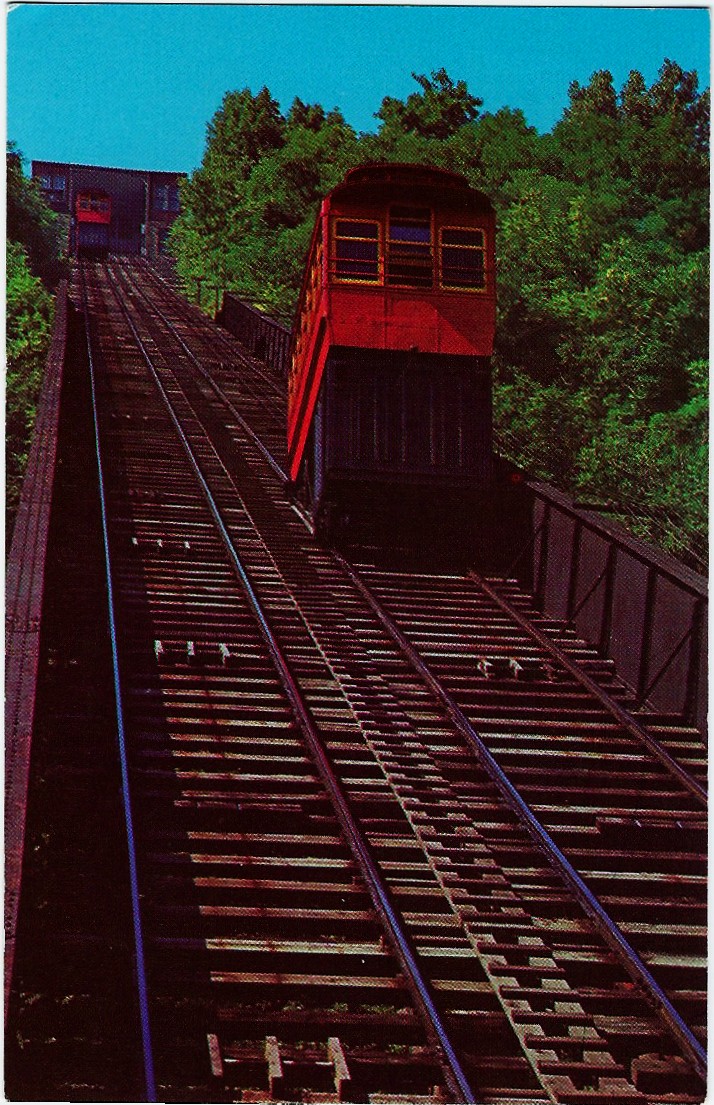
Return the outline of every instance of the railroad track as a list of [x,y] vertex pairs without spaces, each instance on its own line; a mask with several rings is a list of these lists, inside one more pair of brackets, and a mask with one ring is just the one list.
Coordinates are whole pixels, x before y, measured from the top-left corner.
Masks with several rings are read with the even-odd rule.
[[115,263],[95,269],[87,288],[116,628],[116,661],[135,872],[134,909],[147,1098],[162,1100],[436,1101],[610,1103],[701,1101],[704,1054],[703,749],[694,733],[663,717],[631,715],[629,699],[611,669],[562,626],[542,621],[512,580],[488,581],[451,569],[398,569],[358,550],[347,559],[315,543],[307,522],[285,497],[280,455],[284,407],[279,380],[204,321],[146,268]]

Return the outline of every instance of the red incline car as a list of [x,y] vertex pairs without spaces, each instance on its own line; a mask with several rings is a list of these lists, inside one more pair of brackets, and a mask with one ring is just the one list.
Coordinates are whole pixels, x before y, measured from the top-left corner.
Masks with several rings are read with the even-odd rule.
[[105,192],[93,190],[78,192],[75,202],[76,246],[78,255],[99,256],[106,256],[109,246],[109,232],[111,221],[111,199]]
[[320,522],[333,516],[348,502],[356,486],[427,489],[488,486],[492,469],[490,360],[495,330],[494,212],[488,197],[470,187],[462,175],[425,166],[387,164],[356,168],[323,200],[314,231],[294,329],[288,385],[288,462],[290,479]]

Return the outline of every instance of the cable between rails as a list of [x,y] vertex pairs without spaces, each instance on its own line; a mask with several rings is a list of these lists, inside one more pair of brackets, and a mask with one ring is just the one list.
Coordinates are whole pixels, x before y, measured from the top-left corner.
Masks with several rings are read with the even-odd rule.
[[136,853],[136,847],[130,791],[115,614],[103,463],[100,442],[95,370],[90,337],[89,311],[84,268],[80,262],[80,282],[89,368],[101,515],[107,594],[108,616],[111,645],[118,747],[121,772],[122,799],[127,840],[132,918],[135,949],[135,963],[141,1030],[144,1075],[146,1090],[146,1102],[157,1102],[157,1097],[150,1020]]

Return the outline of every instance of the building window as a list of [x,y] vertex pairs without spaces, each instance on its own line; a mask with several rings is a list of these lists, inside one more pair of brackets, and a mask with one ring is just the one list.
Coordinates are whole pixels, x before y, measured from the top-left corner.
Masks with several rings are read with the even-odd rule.
[[168,183],[161,185],[155,185],[153,191],[153,204],[154,210],[175,212],[179,210],[179,206],[178,185]]
[[66,187],[66,177],[63,175],[59,175],[54,177],[52,186],[54,191],[64,194]]
[[441,287],[476,290],[485,288],[485,236],[482,230],[453,227],[444,227],[441,232]]
[[41,175],[39,178],[40,187],[44,190],[52,190],[52,177],[48,175]]
[[337,279],[373,283],[379,281],[379,226],[377,222],[337,219],[334,225],[334,274]]
[[433,282],[433,261],[431,219],[431,210],[426,208],[393,207],[390,212],[387,269],[387,280],[389,284],[413,287],[431,287]]

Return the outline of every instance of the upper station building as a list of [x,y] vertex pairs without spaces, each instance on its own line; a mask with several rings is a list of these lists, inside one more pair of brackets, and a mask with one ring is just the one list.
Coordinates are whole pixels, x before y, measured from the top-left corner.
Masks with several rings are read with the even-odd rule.
[[153,259],[163,252],[169,229],[179,212],[179,181],[187,174],[114,168],[47,161],[32,161],[32,178],[38,181],[45,200],[52,209],[69,220],[69,248],[74,246],[74,203],[77,193],[94,189],[106,192],[111,198],[112,217],[110,230],[109,251],[115,253],[141,254]]

